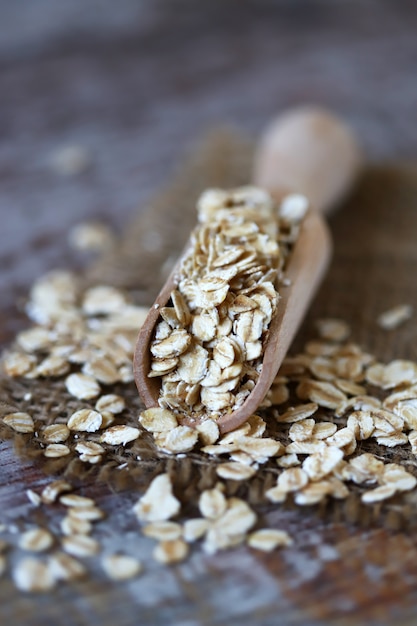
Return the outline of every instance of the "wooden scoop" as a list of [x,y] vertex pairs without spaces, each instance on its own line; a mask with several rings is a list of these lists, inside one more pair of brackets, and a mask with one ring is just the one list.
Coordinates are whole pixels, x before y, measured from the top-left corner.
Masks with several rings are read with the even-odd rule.
[[[360,151],[351,133],[342,122],[325,111],[311,108],[303,108],[282,115],[268,128],[259,143],[255,158],[253,183],[268,190],[278,201],[288,193],[295,192],[308,196],[312,208],[303,221],[298,239],[291,254],[285,275],[289,286],[280,287],[280,299],[264,345],[263,367],[254,389],[240,408],[218,418],[217,422],[222,433],[232,430],[246,421],[259,407],[273,381],[329,263],[331,252],[331,240],[326,224],[321,214],[328,213],[342,198],[354,181],[360,166]],[[159,309],[167,304],[173,289],[177,286],[176,277],[180,260],[157,297],[139,333],[134,356],[134,375],[139,393],[147,408],[157,407],[161,383],[159,378],[148,378],[151,362],[150,346],[159,316]],[[180,422],[195,426],[195,421],[182,414]]]

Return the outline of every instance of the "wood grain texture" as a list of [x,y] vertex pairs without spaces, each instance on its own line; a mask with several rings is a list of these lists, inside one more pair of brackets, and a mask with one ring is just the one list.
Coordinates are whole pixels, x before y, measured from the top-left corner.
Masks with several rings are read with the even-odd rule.
[[[414,3],[334,3],[330,1],[262,3],[254,9],[253,3],[200,3],[198,8],[184,3],[103,1],[100,8],[77,0],[65,3],[37,0],[25,16],[15,3],[1,4],[0,114],[1,310],[2,343],[25,323],[13,304],[37,274],[51,267],[81,266],[65,245],[67,227],[84,218],[101,216],[121,229],[145,197],[163,181],[182,148],[206,128],[221,120],[255,133],[278,108],[306,101],[319,101],[345,116],[362,136],[368,154],[375,159],[417,156],[417,126],[413,123],[417,90],[415,75],[417,9]],[[266,512],[264,523],[287,528],[296,538],[294,550],[265,556],[245,549],[211,558],[196,552],[187,564],[162,570],[150,560],[151,542],[141,539],[124,512],[133,500],[132,494],[112,494],[102,487],[89,488],[111,517],[111,532],[101,538],[106,546],[130,546],[147,564],[147,576],[125,585],[110,583],[98,572],[92,581],[59,588],[52,596],[20,596],[6,578],[0,584],[1,621],[30,625],[156,624],[211,625],[355,625],[414,624],[417,607],[417,538],[406,533],[321,520],[307,511]],[[377,329],[374,319],[383,310],[404,301],[417,306],[416,284],[417,172],[416,167],[374,167],[367,170],[361,184],[345,208],[330,220],[337,251],[331,270],[296,343],[310,336],[314,317],[321,315],[342,316],[353,325],[353,338],[382,359],[397,357],[417,358],[417,326],[411,322],[394,334]],[[47,482],[37,469],[16,459],[8,444],[1,444],[0,506],[5,520],[17,522],[27,509],[25,491],[28,486],[37,489]],[[93,168],[78,177],[60,178],[48,165],[53,150],[68,143],[87,146],[93,156]]]

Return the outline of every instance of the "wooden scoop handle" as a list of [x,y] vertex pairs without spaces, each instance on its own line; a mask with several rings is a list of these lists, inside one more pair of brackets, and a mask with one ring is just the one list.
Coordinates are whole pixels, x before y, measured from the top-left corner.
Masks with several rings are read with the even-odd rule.
[[314,107],[303,107],[280,115],[267,127],[259,142],[255,157],[254,168],[254,183],[267,189],[277,197],[293,192],[304,194],[309,200],[314,209],[326,214],[338,204],[350,188],[358,173],[361,163],[361,152],[353,134],[347,126],[339,119],[325,110]]

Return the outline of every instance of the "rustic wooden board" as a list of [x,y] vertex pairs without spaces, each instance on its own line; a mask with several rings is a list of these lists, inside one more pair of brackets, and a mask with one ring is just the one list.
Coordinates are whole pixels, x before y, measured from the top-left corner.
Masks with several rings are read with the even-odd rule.
[[[417,128],[414,122],[417,85],[415,75],[417,9],[411,1],[398,6],[346,3],[337,8],[330,2],[264,4],[258,11],[249,3],[205,4],[180,10],[164,3],[104,2],[100,13],[83,9],[84,2],[75,0],[59,11],[50,0],[39,1],[25,21],[14,8],[1,7],[0,66],[0,208],[2,219],[0,251],[2,272],[1,340],[4,344],[25,321],[15,310],[14,300],[43,269],[80,265],[65,245],[67,226],[87,217],[102,216],[121,229],[141,201],[163,180],[184,143],[218,121],[232,122],[254,132],[279,108],[307,100],[320,101],[346,116],[363,138],[368,154],[378,158],[416,157]],[[111,493],[105,487],[89,486],[112,520],[101,540],[107,549],[129,545],[146,563],[146,576],[124,585],[109,583],[100,572],[87,582],[61,587],[50,596],[22,596],[6,578],[0,584],[0,614],[3,622],[12,621],[23,625],[134,624],[290,624],[304,626],[324,624],[414,624],[417,604],[417,537],[374,525],[365,529],[342,520],[334,522],[305,510],[266,513],[265,523],[287,528],[295,536],[295,548],[266,556],[243,548],[211,558],[196,552],[188,563],[165,570],[151,561],[152,542],[142,539],[125,511],[137,496]],[[417,325],[411,322],[394,334],[377,330],[374,318],[384,309],[401,302],[417,303],[416,275],[417,267],[417,169],[410,166],[370,168],[351,201],[331,221],[336,247],[334,263],[297,343],[308,337],[315,315],[341,315],[353,324],[353,338],[384,360],[400,356],[417,359]],[[25,491],[29,485],[37,490],[47,481],[35,467],[16,459],[8,443],[1,444],[0,507],[5,521],[16,521],[27,509]],[[85,145],[92,153],[93,168],[78,177],[59,177],[48,164],[54,149],[69,144]]]

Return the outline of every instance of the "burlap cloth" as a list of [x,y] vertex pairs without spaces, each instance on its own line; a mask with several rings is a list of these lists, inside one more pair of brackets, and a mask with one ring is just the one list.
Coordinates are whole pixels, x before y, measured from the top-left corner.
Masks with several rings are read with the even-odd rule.
[[[381,312],[397,304],[408,303],[417,307],[417,167],[410,165],[378,165],[366,168],[353,194],[330,219],[335,245],[334,257],[329,273],[291,350],[295,354],[307,340],[315,335],[313,321],[319,317],[341,317],[352,326],[352,339],[383,362],[399,357],[417,360],[417,326],[413,319],[395,331],[384,331],[377,326],[376,319]],[[133,294],[137,303],[147,305],[151,303],[181,250],[195,222],[195,200],[201,190],[209,186],[231,187],[249,181],[252,149],[248,141],[227,132],[216,132],[206,139],[179,170],[170,186],[150,202],[132,222],[117,246],[87,268],[84,278],[86,284],[104,283],[127,289]],[[184,503],[193,502],[201,490],[216,483],[216,461],[202,454],[192,453],[181,459],[157,452],[150,435],[141,436],[126,450],[121,448],[107,454],[104,463],[94,467],[81,462],[76,455],[57,459],[45,459],[37,441],[30,435],[17,435],[3,425],[0,429],[0,437],[13,437],[17,454],[41,463],[46,473],[63,475],[78,481],[99,480],[109,482],[116,488],[143,488],[155,474],[169,470]],[[62,381],[47,379],[28,380],[3,378],[0,382],[0,416],[15,410],[28,411],[42,424],[52,423],[58,415],[63,419],[80,406],[80,402],[69,396]],[[354,491],[346,501],[330,501],[318,507],[337,518],[366,523],[381,519],[391,527],[413,524],[417,518],[417,494],[412,492],[371,507],[362,505]],[[227,493],[244,496],[253,504],[265,504],[264,492],[275,483],[276,475],[272,464],[244,484],[226,480]],[[136,425],[141,404],[133,384],[110,390],[124,394],[128,406],[122,422]],[[409,447],[383,448],[383,461],[403,463],[410,472],[416,473],[416,460]],[[274,436],[279,426],[266,410],[261,413],[268,423],[269,435]],[[381,455],[381,447],[368,441],[362,443],[361,450]],[[31,400],[23,399],[30,390]]]

